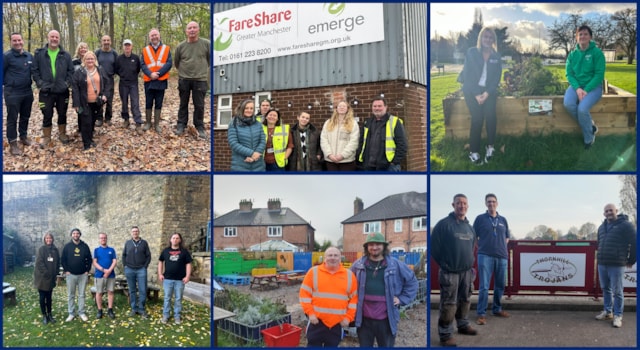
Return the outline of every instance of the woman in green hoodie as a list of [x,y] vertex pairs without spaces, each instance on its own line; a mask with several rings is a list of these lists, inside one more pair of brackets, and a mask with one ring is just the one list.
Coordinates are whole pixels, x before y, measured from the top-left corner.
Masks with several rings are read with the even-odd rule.
[[605,60],[604,55],[592,40],[592,29],[588,26],[584,25],[579,27],[576,33],[577,43],[576,47],[569,55],[566,62],[566,76],[570,85],[566,91],[564,97],[564,106],[567,111],[578,123],[582,130],[585,149],[589,149],[595,141],[595,135],[598,129],[591,117],[590,110],[602,97],[602,83],[604,79],[605,67]]

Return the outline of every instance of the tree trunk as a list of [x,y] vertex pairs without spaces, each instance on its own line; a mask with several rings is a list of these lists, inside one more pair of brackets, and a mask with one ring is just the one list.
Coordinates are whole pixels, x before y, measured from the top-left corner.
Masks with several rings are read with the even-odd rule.
[[114,16],[114,8],[113,3],[110,2],[108,5],[109,26],[108,30],[109,34],[109,35],[112,39],[112,46],[117,47],[115,44],[114,29],[114,25],[115,21]]
[[160,31],[161,31],[162,17],[162,3],[157,3],[156,14],[156,28]]
[[68,52],[72,52],[74,44],[75,42],[76,44],[76,36],[74,22],[74,15],[73,4],[71,3],[66,3],[67,15],[67,22],[69,34],[68,37],[68,41],[67,50]]
[[55,29],[56,31],[60,31],[60,27],[57,10],[56,6],[57,5],[53,3],[49,3],[49,8],[50,16],[53,28],[50,29]]

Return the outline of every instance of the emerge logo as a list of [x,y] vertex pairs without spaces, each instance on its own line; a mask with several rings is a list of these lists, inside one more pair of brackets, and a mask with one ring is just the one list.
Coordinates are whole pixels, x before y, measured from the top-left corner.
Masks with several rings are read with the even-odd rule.
[[328,13],[332,15],[339,16],[345,10],[346,4],[347,3],[331,3],[327,4],[323,4],[323,9],[326,9]]
[[[223,41],[223,33],[220,33],[214,42],[214,51],[223,51],[230,47],[232,43],[233,36],[230,34],[226,41]],[[224,23],[230,19],[226,17],[218,21],[218,26],[223,26]]]

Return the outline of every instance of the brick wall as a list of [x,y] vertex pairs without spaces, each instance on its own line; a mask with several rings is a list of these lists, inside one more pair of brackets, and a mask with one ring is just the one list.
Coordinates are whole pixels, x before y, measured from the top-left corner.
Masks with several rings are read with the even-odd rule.
[[[274,107],[279,109],[284,122],[290,124],[294,124],[300,112],[305,111],[311,114],[311,123],[321,130],[325,120],[330,118],[332,111],[329,107],[330,103],[335,107],[340,100],[346,100],[350,102],[360,125],[371,115],[371,106],[372,98],[378,96],[383,92],[388,104],[388,112],[403,118],[409,144],[409,149],[403,169],[411,171],[426,171],[426,146],[427,114],[426,87],[412,83],[405,87],[405,81],[388,81],[339,86],[317,87],[306,89],[271,91]],[[230,167],[230,160],[231,154],[227,141],[227,128],[214,129],[214,171],[228,171]],[[251,94],[233,94],[233,108],[245,99],[251,98]],[[214,112],[217,111],[217,102],[214,98]],[[287,107],[290,100],[293,104],[291,108]],[[358,102],[357,106],[352,103],[355,98]],[[308,109],[309,104],[312,108]]]
[[[381,230],[389,243],[389,250],[396,248],[401,248],[405,251],[410,251],[415,247],[426,247],[426,231],[412,231],[412,218],[404,218],[402,221],[402,232],[395,232],[395,219],[383,221]],[[357,252],[363,250],[362,246],[366,239],[367,235],[363,234],[363,223],[343,224],[343,246],[345,252]],[[409,239],[412,242],[408,243]]]

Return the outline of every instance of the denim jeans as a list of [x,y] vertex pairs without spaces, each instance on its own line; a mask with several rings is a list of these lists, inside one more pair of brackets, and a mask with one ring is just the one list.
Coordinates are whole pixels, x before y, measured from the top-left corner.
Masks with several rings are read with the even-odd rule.
[[164,297],[163,314],[163,318],[168,319],[170,314],[171,302],[172,295],[174,295],[174,319],[179,319],[181,314],[182,306],[182,297],[184,289],[184,283],[180,280],[170,280],[166,279],[163,281]]
[[600,85],[590,91],[580,102],[578,99],[577,93],[571,85],[565,92],[563,104],[566,110],[578,123],[582,131],[585,144],[592,144],[594,137],[592,126],[592,118],[589,110],[602,98],[602,86]]
[[68,296],[68,315],[75,315],[75,309],[76,290],[77,288],[78,301],[77,299],[78,309],[78,315],[85,314],[85,293],[86,287],[88,280],[88,275],[84,274],[78,275],[68,274],[65,278],[66,280]]
[[142,314],[145,310],[146,297],[147,281],[147,268],[141,268],[135,269],[125,266],[125,274],[127,281],[129,291],[131,310]]
[[614,316],[622,316],[624,304],[623,285],[624,272],[625,266],[618,266],[602,265],[598,264],[598,271],[600,283],[603,292],[604,302],[604,310],[609,313],[613,312]]
[[504,292],[506,281],[507,259],[494,257],[482,254],[478,254],[478,269],[479,285],[477,311],[477,316],[485,316],[488,303],[488,292],[492,274],[494,274],[494,289],[492,310],[493,314],[498,313],[502,310],[501,301]]
[[441,341],[445,341],[453,336],[454,330],[453,322],[455,318],[458,329],[467,327],[469,325],[468,314],[470,307],[470,300],[473,290],[473,284],[474,274],[472,269],[457,273],[440,270],[438,275],[440,287],[440,301],[438,327],[439,336]]

